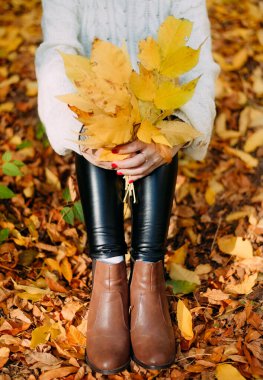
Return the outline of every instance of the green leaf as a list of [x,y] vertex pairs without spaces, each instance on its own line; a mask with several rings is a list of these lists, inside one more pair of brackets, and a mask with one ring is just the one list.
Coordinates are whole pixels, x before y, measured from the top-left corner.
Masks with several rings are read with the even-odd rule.
[[43,139],[43,144],[44,148],[48,148],[46,147],[50,146],[49,140],[46,138]]
[[74,215],[73,208],[71,207],[64,207],[61,211],[61,213],[63,217],[64,220],[68,223],[72,225],[74,225]]
[[10,176],[19,176],[23,175],[18,167],[13,163],[9,162],[5,162],[2,167],[3,173]]
[[62,194],[63,199],[68,202],[72,201],[70,194],[69,187],[65,188]]
[[15,197],[15,193],[10,189],[6,186],[2,185],[0,185],[0,199],[9,199],[13,197],[14,195]]
[[10,151],[5,152],[2,156],[2,160],[5,162],[9,162],[11,160],[12,154]]
[[7,239],[9,234],[9,229],[7,228],[3,228],[5,229],[1,229],[0,232],[0,243],[1,243]]
[[36,137],[39,141],[40,140],[44,137],[45,133],[45,129],[44,125],[40,122],[39,122],[36,127]]
[[173,290],[173,293],[176,294],[180,293],[187,294],[193,292],[197,286],[197,284],[186,281],[176,280],[168,280],[167,279],[166,284],[172,286]]
[[17,146],[17,149],[21,149],[32,146],[32,142],[27,140],[24,140],[22,143]]
[[26,165],[21,161],[19,160],[13,160],[13,163],[18,167],[22,167]]
[[73,206],[73,211],[76,218],[77,219],[83,223],[84,223],[84,217],[82,205],[80,200],[76,202],[75,202]]

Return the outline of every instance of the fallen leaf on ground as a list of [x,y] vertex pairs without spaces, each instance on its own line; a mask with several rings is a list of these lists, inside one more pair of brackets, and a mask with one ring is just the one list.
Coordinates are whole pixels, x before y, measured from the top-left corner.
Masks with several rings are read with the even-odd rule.
[[178,326],[182,335],[186,340],[190,340],[192,339],[194,335],[192,327],[192,317],[190,312],[186,306],[185,305],[183,301],[179,300],[177,306],[177,316]]

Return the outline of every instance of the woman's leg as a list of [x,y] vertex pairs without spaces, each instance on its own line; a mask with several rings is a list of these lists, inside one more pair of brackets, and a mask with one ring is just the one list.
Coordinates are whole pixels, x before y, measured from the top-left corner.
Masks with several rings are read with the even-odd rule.
[[93,260],[93,283],[87,323],[87,336],[86,359],[89,365],[96,371],[106,375],[116,373],[123,370],[129,365],[130,353],[129,314],[128,287],[125,260],[117,263],[104,262],[105,259],[126,254],[126,244],[124,239],[122,189],[122,179],[117,176],[115,171],[100,168],[92,164],[83,157],[76,154],[76,172],[88,236],[90,255]]
[[131,338],[133,359],[139,364],[147,368],[158,369],[169,367],[175,360],[175,341],[165,289],[164,268],[163,263],[167,234],[175,188],[178,165],[178,155],[176,155],[170,164],[161,166],[149,175],[135,182],[135,189],[138,202],[132,205],[132,241],[131,254],[133,263],[132,268],[130,295],[131,303]]
[[123,180],[113,171],[101,168],[94,165],[87,161],[83,156],[76,154],[76,169],[78,185],[84,214],[85,222],[87,230],[89,246],[89,254],[92,259],[103,259],[125,254],[127,247],[124,238],[123,215]]
[[135,182],[135,189],[138,202],[132,205],[132,232],[131,255],[134,260],[153,261],[157,261],[164,258],[166,240],[169,224],[172,205],[174,196],[178,165],[178,154],[176,154],[171,163],[162,166],[158,168],[149,175]]

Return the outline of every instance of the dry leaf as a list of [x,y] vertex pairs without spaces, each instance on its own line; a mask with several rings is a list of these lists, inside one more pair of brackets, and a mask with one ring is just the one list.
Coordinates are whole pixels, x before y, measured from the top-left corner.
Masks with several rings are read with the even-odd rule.
[[78,371],[78,368],[73,366],[70,366],[66,367],[62,367],[55,369],[50,370],[44,373],[39,376],[39,380],[50,380],[67,376],[70,374],[75,373]]
[[239,158],[246,164],[248,168],[253,168],[258,166],[258,159],[255,158],[249,154],[241,150],[232,148],[228,146],[225,146],[224,148],[226,152]]
[[224,290],[226,291],[224,292],[235,294],[248,294],[252,292],[252,289],[256,283],[258,275],[258,273],[255,273],[251,275],[246,277],[241,283],[235,285],[231,284],[227,285]]
[[61,190],[61,185],[59,179],[50,169],[46,168],[45,169],[45,170],[47,182],[50,185],[55,189],[57,190]]
[[1,347],[0,350],[0,368],[3,368],[7,361],[8,361],[10,352],[10,349],[6,347]]
[[218,53],[214,53],[214,57],[224,71],[235,71],[240,69],[246,62],[248,58],[248,52],[247,48],[242,48],[244,49],[240,49],[235,55],[231,57],[231,63],[226,62],[225,58],[224,58]]
[[237,369],[230,364],[223,364],[225,363],[217,365],[215,373],[217,380],[230,380],[228,379],[235,380],[246,380],[245,377],[243,377]]
[[190,312],[187,308],[183,302],[184,301],[179,300],[177,304],[177,316],[178,326],[183,337],[187,340],[191,340],[194,336],[193,330],[192,327],[192,317]]
[[261,128],[247,138],[244,147],[244,151],[250,153],[250,152],[254,152],[258,147],[262,147],[263,145],[263,128]]
[[65,320],[72,321],[74,318],[76,313],[82,306],[82,304],[78,302],[72,301],[68,301],[63,307],[61,312]]
[[204,293],[202,293],[203,298],[204,297],[207,297],[210,304],[218,304],[220,305],[222,300],[223,301],[229,299],[229,295],[223,292],[219,289],[211,289],[207,288],[209,289]]
[[222,252],[240,257],[241,258],[248,258],[253,257],[253,248],[250,241],[248,239],[244,239],[241,237],[229,236],[226,236],[218,238],[217,242],[219,247]]
[[73,276],[72,269],[67,257],[65,257],[62,261],[60,266],[61,270],[61,272],[66,279],[70,284],[71,281]]
[[179,248],[177,250],[173,251],[173,255],[169,255],[166,263],[168,268],[170,268],[172,262],[173,263],[184,265],[187,254],[188,243],[187,245],[187,243],[185,244]]
[[191,283],[194,283],[198,285],[201,283],[199,277],[196,273],[185,268],[180,265],[173,262],[170,265],[169,276],[170,274],[171,279],[176,280],[187,281]]

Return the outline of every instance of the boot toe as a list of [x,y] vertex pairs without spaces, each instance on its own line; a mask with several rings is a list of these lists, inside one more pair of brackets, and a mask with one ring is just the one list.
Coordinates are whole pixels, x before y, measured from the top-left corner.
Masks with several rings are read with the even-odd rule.
[[[99,372],[108,373],[106,372],[112,373],[117,372],[123,370],[125,366],[127,366],[130,360],[130,345],[129,341],[124,343],[116,344],[112,336],[103,338],[104,343],[96,351],[94,350],[95,344],[93,345],[91,340],[88,346],[86,351],[87,355],[87,360],[91,367]],[[113,340],[114,342],[114,347],[113,344]],[[89,351],[89,347],[91,348]]]
[[171,365],[175,358],[175,350],[174,346],[171,342],[167,344],[169,342],[169,338],[162,342],[159,337],[155,339],[151,336],[142,336],[143,344],[133,344],[133,356],[135,361],[144,366],[151,368],[165,367]]

